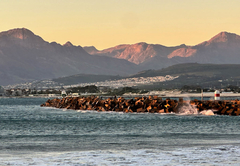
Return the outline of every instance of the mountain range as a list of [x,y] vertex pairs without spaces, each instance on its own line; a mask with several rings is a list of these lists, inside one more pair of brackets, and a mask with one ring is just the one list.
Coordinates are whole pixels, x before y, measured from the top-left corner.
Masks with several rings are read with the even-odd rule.
[[160,69],[180,63],[190,63],[194,62],[201,63],[226,64],[240,64],[240,36],[232,33],[222,32],[218,34],[209,40],[194,46],[181,45],[173,47],[169,47],[157,44],[148,44],[143,42],[134,44],[128,44],[120,45],[99,51],[93,46],[88,47],[74,46],[71,42],[67,42],[63,45],[53,42],[49,43],[31,31],[25,28],[19,28],[6,31],[0,33],[0,85],[4,85],[28,82],[33,80],[50,79],[72,75],[81,74],[106,75],[118,75],[125,76],[133,74],[143,70],[154,69]]
[[198,63],[229,64],[240,64],[240,36],[233,33],[221,32],[209,40],[201,43],[194,46],[187,46],[184,44],[177,46],[173,47],[169,47],[157,44],[148,44],[143,42],[130,45],[120,45],[110,48],[99,51],[94,46],[88,47],[83,47],[89,54],[119,58],[120,59],[125,59],[140,66],[142,70],[151,69],[159,69],[167,67],[175,64],[184,63]]
[[63,45],[61,45],[55,42],[50,43],[44,40],[29,30],[24,28],[19,29],[15,29],[3,32],[0,33],[0,85],[4,85],[20,83],[28,81],[45,79],[49,79],[72,75],[77,74],[94,74],[117,75],[125,75],[132,74],[139,71],[137,65],[122,59],[100,56],[93,56],[89,54],[80,46],[75,46],[68,42]]

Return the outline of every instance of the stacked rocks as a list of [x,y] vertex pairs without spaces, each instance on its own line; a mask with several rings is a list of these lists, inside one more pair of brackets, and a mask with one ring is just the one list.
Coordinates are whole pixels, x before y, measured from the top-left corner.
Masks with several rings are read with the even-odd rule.
[[191,105],[198,110],[198,112],[205,110],[213,110],[214,114],[225,115],[234,115],[238,116],[240,113],[240,101],[236,100],[232,101],[198,101],[200,100],[184,101],[181,97],[178,101],[168,98],[166,100],[162,100],[162,98],[157,96],[141,97],[137,97],[130,99],[126,99],[122,97],[117,98],[115,97],[113,98],[103,99],[93,96],[88,97],[68,97],[60,99],[56,99],[48,100],[40,106],[47,107],[52,107],[69,109],[78,110],[85,110],[106,111],[110,111],[130,113],[136,112],[139,113],[146,113],[144,112],[153,113],[178,113],[182,106]]
[[208,101],[210,100],[204,101],[194,100],[190,102],[192,105],[196,105],[197,109],[199,112],[204,110],[208,110],[210,109],[214,111],[214,114],[223,115],[233,115],[238,116],[240,113],[240,101],[238,100],[231,100],[213,101]]
[[90,96],[92,97],[68,97],[60,99],[56,99],[48,100],[43,104],[40,106],[47,107],[52,107],[69,109],[80,110],[89,110],[104,111],[129,112],[139,112],[160,113],[164,113],[177,112],[176,107],[177,109],[178,103],[176,100],[167,99],[163,101],[161,97],[156,96],[142,97],[138,97],[131,99],[126,99],[122,97],[116,98],[117,97],[105,99],[98,98],[100,97]]

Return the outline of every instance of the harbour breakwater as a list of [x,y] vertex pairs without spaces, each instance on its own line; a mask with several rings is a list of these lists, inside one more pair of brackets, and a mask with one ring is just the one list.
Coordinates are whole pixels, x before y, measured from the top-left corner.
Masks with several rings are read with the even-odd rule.
[[66,97],[61,99],[57,98],[52,100],[48,99],[45,103],[40,106],[45,107],[51,107],[67,109],[80,110],[93,110],[101,112],[108,111],[131,113],[181,113],[187,112],[190,114],[197,114],[206,111],[211,110],[212,114],[225,115],[229,115],[238,116],[240,113],[240,100],[222,100],[216,101],[212,100],[202,101],[196,99],[194,100],[190,100],[186,101],[181,98],[179,100],[175,100],[168,98],[164,100],[160,97],[156,96],[142,97],[137,97],[129,99],[126,99],[122,97],[117,98],[115,97],[113,98],[103,99],[100,97],[90,96],[88,97]]

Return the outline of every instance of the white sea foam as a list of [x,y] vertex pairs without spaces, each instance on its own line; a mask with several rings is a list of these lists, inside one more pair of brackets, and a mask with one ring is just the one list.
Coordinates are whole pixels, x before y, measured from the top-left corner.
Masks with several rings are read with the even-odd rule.
[[214,115],[214,114],[213,110],[206,110],[199,112],[196,107],[195,105],[191,105],[190,103],[184,103],[184,105],[180,107],[178,111],[179,115],[199,115],[197,114],[201,115],[205,115],[207,116]]
[[225,145],[227,146],[209,147],[204,147],[182,148],[166,151],[154,149],[134,150],[102,150],[92,151],[70,152],[63,152],[59,153],[55,152],[43,153],[33,153],[26,155],[11,155],[13,156],[0,155],[0,165],[43,165],[41,166],[49,165],[102,165],[129,165],[133,166],[144,165],[142,166],[149,165],[233,165],[238,166],[240,162],[240,146]]
[[198,114],[198,111],[195,106],[194,106],[190,104],[187,104],[183,105],[180,109],[179,107],[179,111],[178,109],[180,115],[189,115],[196,114],[194,115]]
[[205,110],[203,112],[202,110],[199,114],[204,115],[211,116],[209,115],[214,115],[214,112],[211,110]]

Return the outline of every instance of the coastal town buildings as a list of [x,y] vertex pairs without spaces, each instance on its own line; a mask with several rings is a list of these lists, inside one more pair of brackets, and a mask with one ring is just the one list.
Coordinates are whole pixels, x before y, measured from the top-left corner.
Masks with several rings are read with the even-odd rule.
[[109,80],[101,82],[86,83],[82,83],[71,85],[66,85],[62,87],[67,88],[82,86],[81,87],[87,86],[94,85],[98,87],[106,87],[115,88],[128,87],[132,87],[140,85],[149,85],[157,82],[161,82],[170,81],[175,79],[179,77],[178,76],[174,77],[174,76],[167,75],[165,76],[147,77],[143,77],[129,78],[117,80]]
[[[50,80],[37,81],[30,83],[19,84],[15,85],[11,85],[0,87],[0,96],[12,97],[17,96],[38,96],[42,97],[43,96],[47,97],[60,96],[62,97],[67,96],[77,96],[100,95],[98,96],[105,95],[112,95],[116,94],[117,95],[124,94],[132,96],[140,94],[143,95],[153,95],[166,96],[169,94],[173,95],[174,94],[178,95],[184,93],[200,93],[202,89],[204,93],[214,92],[216,89],[215,87],[209,87],[203,88],[198,85],[185,85],[181,87],[174,90],[174,85],[170,88],[165,88],[161,87],[156,83],[160,83],[167,84],[169,82],[178,78],[178,76],[174,76],[166,75],[167,76],[145,77],[137,77],[127,78],[116,80],[108,80],[100,82],[81,83],[68,85],[64,85]],[[240,86],[232,86],[230,85],[220,89],[218,89],[222,92],[236,93],[240,93]],[[149,85],[153,87],[152,89],[148,89],[142,88],[141,90],[142,85]],[[126,87],[130,88],[130,90],[121,90]]]

